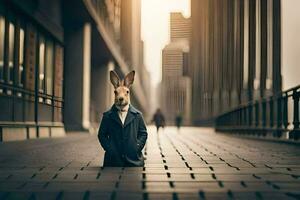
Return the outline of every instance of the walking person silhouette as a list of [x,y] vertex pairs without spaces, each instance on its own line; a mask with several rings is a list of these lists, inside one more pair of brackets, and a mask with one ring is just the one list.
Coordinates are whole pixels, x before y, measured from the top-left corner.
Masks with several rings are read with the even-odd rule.
[[175,123],[179,134],[180,131],[180,128],[182,124],[183,118],[183,117],[181,113],[178,113],[175,118]]
[[155,113],[153,117],[152,122],[154,122],[157,130],[157,134],[158,132],[160,127],[164,128],[165,124],[165,118],[163,114],[159,108],[158,108]]

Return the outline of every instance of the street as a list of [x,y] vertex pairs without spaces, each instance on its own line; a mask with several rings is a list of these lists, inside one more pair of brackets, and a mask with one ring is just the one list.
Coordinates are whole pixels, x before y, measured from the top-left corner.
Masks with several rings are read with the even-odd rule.
[[148,140],[143,152],[146,159],[144,168],[105,168],[101,167],[104,153],[98,142],[96,135],[92,135],[76,133],[63,138],[41,139],[16,142],[0,143],[0,199],[126,199],[130,200],[139,199],[247,199],[300,199],[300,147],[292,144],[279,143],[234,137],[229,135],[215,133],[213,129],[207,128],[183,128],[178,132],[174,127],[168,127],[157,135],[154,127],[150,126],[148,130]]

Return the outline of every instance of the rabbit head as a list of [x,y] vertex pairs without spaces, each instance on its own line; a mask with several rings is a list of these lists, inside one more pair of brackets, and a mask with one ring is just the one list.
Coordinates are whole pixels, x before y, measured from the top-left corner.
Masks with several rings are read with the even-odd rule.
[[130,103],[130,88],[134,81],[134,79],[135,71],[131,71],[131,72],[127,74],[123,80],[121,80],[115,71],[110,71],[110,80],[113,86],[114,86],[115,102],[116,107],[120,110],[121,110]]

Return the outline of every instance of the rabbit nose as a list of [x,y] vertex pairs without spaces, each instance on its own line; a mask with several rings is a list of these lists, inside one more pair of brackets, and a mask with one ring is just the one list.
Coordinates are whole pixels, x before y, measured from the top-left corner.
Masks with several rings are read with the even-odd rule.
[[120,96],[119,101],[123,101],[124,99],[125,98],[121,97]]

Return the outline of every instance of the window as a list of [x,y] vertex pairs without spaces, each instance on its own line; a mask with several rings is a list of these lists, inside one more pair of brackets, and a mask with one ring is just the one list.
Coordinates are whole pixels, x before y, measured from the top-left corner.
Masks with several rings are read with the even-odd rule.
[[8,83],[13,83],[14,77],[14,54],[15,36],[15,26],[14,24],[10,22],[9,25],[9,36],[8,53]]
[[24,68],[24,48],[25,36],[25,32],[23,28],[21,26],[19,36],[20,37],[19,40],[19,73],[18,78],[19,78],[18,83],[21,87],[22,85],[23,87],[25,78],[24,75],[25,77]]
[[53,42],[48,40],[46,44],[46,90],[47,94],[52,95],[53,87],[53,59],[54,55],[53,51],[54,47]]
[[4,17],[0,16],[0,81],[3,81],[4,77],[4,49],[5,33],[5,21]]
[[[39,39],[39,66],[38,64],[39,70],[39,92],[49,95],[53,95],[53,91],[54,85],[53,87],[54,77],[54,48],[55,44],[53,40],[49,37],[46,36],[42,34],[40,34]],[[45,102],[50,104],[51,102],[48,98]]]
[[55,46],[55,69],[54,76],[55,82],[53,87],[55,88],[54,92],[54,96],[61,97],[63,96],[62,92],[63,78],[63,47],[57,44]]
[[44,92],[45,90],[45,39],[42,37],[40,37],[39,44],[39,92]]

